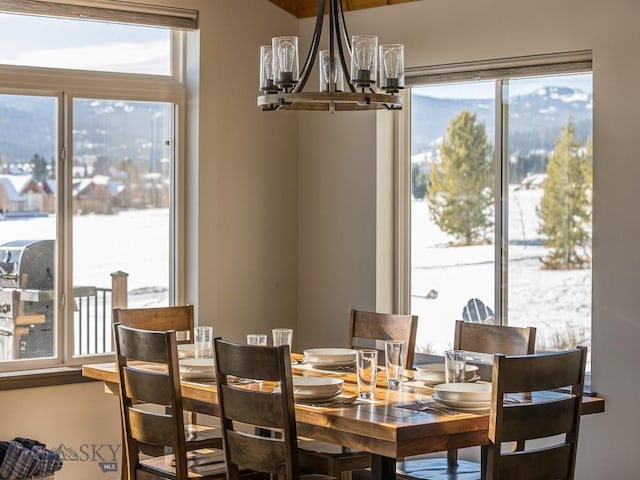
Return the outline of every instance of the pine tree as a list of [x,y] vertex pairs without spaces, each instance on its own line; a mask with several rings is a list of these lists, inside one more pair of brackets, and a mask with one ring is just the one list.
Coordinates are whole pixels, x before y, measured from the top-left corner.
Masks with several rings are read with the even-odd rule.
[[35,153],[31,160],[32,172],[33,178],[38,182],[43,182],[48,178],[49,174],[47,167],[47,163],[43,156]]
[[576,139],[574,123],[570,117],[557,140],[547,167],[547,176],[542,185],[544,192],[538,212],[541,223],[540,233],[545,236],[544,245],[550,249],[548,256],[542,261],[546,269],[567,269],[586,268],[591,260],[586,248],[591,242],[592,180],[592,151],[591,140],[588,140],[584,149]]
[[488,141],[484,123],[477,123],[477,116],[464,110],[450,122],[445,139],[440,146],[440,163],[433,163],[429,176],[429,184],[426,196],[431,216],[438,227],[443,231],[454,237],[461,244],[468,245],[484,241],[493,226],[494,178],[492,147]]

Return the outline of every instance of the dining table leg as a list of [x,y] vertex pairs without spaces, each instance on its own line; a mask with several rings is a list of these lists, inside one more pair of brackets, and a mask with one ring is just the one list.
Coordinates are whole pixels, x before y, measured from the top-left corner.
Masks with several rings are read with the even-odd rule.
[[372,454],[371,463],[371,480],[396,480],[396,459],[375,454]]

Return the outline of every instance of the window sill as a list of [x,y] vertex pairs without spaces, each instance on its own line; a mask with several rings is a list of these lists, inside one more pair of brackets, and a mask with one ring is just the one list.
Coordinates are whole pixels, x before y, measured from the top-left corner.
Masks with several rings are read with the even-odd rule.
[[80,367],[60,367],[21,371],[5,372],[0,373],[0,391],[20,389],[25,389],[81,383],[93,381],[94,380],[82,376],[82,368]]

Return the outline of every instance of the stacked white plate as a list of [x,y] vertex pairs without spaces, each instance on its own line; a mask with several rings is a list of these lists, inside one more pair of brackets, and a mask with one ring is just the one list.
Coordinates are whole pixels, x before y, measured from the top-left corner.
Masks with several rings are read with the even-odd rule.
[[491,407],[491,403],[492,383],[447,383],[436,385],[433,387],[436,392],[431,396],[434,400],[447,406],[462,410],[485,410]]
[[209,380],[215,379],[215,364],[213,358],[184,358],[179,360],[181,377],[186,380],[192,380],[196,379]]
[[355,365],[356,359],[356,351],[352,349],[340,348],[316,348],[304,350],[304,362],[319,367],[338,367]]
[[[429,386],[445,383],[445,365],[442,363],[435,363],[433,364],[420,365],[416,367],[417,372],[415,378],[424,381],[425,384]],[[478,371],[478,367],[474,365],[466,365],[465,370],[465,380],[468,382],[474,382],[480,379],[480,377],[477,373]]]
[[343,380],[336,378],[313,376],[292,377],[293,385],[293,390],[295,399],[301,401],[315,401],[328,400],[342,393]]

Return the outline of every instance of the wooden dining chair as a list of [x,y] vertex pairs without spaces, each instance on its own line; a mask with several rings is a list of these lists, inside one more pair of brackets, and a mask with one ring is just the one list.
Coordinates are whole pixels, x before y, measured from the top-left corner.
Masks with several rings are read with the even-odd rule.
[[[455,325],[453,348],[481,354],[490,354],[501,353],[507,355],[522,355],[533,354],[535,350],[536,327],[517,327],[466,322],[458,319]],[[442,457],[414,459],[405,459],[401,468],[402,473],[411,478],[418,478],[424,480],[468,480],[475,479],[481,471],[481,466],[478,462],[466,461],[458,461],[458,449],[449,449],[447,453],[446,459]],[[487,381],[491,379],[491,369],[490,365],[480,363],[479,369],[482,379]],[[486,449],[483,448],[482,455],[486,455]]]
[[[385,359],[385,340],[400,340],[405,342],[405,368],[413,369],[418,318],[417,316],[370,312],[351,308],[349,312],[347,346],[356,349],[369,348],[379,350],[378,361],[382,366]],[[300,462],[305,467],[310,467],[318,471],[347,480],[351,478],[351,472],[368,469],[371,465],[371,457],[369,453],[360,451],[355,451],[327,443],[305,439],[301,444]]]
[[[239,480],[242,467],[275,476],[284,480],[336,480],[324,475],[300,475],[290,355],[289,345],[273,347],[231,343],[217,338],[215,342],[216,376],[226,463],[230,480]],[[261,384],[237,385],[232,382],[236,378],[248,378],[265,382]],[[267,388],[277,383],[279,388]],[[260,385],[260,389],[251,388]]]
[[379,363],[384,365],[384,340],[399,340],[405,342],[405,368],[412,369],[414,362],[418,317],[414,315],[406,315],[371,312],[351,308],[349,312],[349,322],[347,342],[348,347],[357,349],[370,348],[378,350]]
[[[587,351],[586,347],[579,347],[568,351],[521,356],[495,355],[493,365],[493,388],[489,427],[489,440],[487,468],[487,479],[492,480],[510,479],[529,480],[573,480],[574,476]],[[513,452],[501,447],[505,443],[515,443],[519,446]],[[530,445],[536,439],[545,439],[543,444]],[[566,389],[562,394],[558,389]]]
[[[115,324],[114,333],[120,392],[120,408],[124,432],[124,444],[126,452],[126,465],[129,479],[147,480],[199,478],[203,480],[226,478],[223,451],[219,449],[204,449],[187,452],[187,447],[180,382],[176,335],[176,331],[148,331]],[[146,444],[171,450],[171,454],[159,456],[146,457],[144,448]]]
[[[174,306],[147,308],[117,308],[113,309],[114,322],[133,328],[152,331],[175,331],[178,344],[194,343],[194,309],[193,305]],[[189,450],[207,447],[214,448],[222,448],[222,440],[220,430],[212,426],[199,424],[195,413],[190,413],[190,422],[187,426],[187,449]],[[147,453],[158,453],[158,449],[148,448]]]

